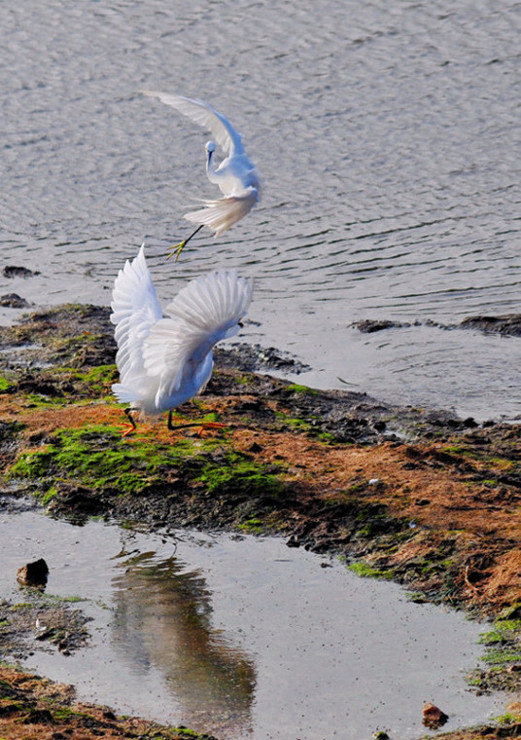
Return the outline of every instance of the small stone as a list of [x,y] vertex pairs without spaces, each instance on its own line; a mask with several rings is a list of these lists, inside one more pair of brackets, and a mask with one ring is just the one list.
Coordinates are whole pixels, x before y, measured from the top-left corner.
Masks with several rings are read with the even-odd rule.
[[434,704],[426,702],[423,707],[423,724],[431,729],[437,729],[446,723],[448,719],[448,716]]
[[32,562],[20,567],[17,572],[17,581],[23,585],[38,586],[46,585],[49,571],[47,564],[43,558],[33,562]]
[[296,548],[300,547],[300,542],[297,537],[296,538],[293,534],[286,542],[286,546],[294,548]]
[[40,272],[31,270],[25,267],[21,266],[12,265],[8,265],[4,267],[2,272],[4,277],[9,278],[21,277],[26,278],[41,274]]
[[13,308],[26,308],[30,305],[24,298],[15,293],[11,293],[0,296],[0,306],[4,307]]

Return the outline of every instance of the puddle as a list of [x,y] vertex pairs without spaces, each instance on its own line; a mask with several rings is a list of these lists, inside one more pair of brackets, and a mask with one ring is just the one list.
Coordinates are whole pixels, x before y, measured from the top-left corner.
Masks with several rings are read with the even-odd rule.
[[483,648],[476,643],[483,626],[465,620],[463,615],[432,606],[413,604],[396,584],[361,579],[348,572],[340,562],[286,547],[280,539],[179,532],[176,538],[142,534],[93,520],[81,528],[31,511],[3,511],[0,515],[0,596],[21,600],[15,580],[17,566],[37,557],[45,557],[50,569],[47,593],[88,598],[80,605],[90,617],[91,646],[71,656],[35,652],[26,665],[56,680],[74,683],[81,699],[112,705],[119,713],[134,714],[211,733],[227,740],[285,738],[292,740],[359,740],[385,728],[394,739],[411,740],[425,734],[420,714],[424,701],[432,701],[451,716],[444,730],[483,721],[502,712],[505,699],[475,695],[466,689],[463,673],[475,666]]

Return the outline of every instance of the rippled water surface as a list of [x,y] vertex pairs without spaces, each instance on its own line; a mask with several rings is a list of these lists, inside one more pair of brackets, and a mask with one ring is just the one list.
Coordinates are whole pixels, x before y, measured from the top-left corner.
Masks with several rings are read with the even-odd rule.
[[[455,408],[463,414],[513,418],[521,413],[520,340],[418,326],[363,336],[348,325],[360,318],[389,318],[407,322],[453,323],[470,314],[520,312],[520,200],[521,127],[519,121],[521,4],[516,1],[352,1],[198,0],[66,3],[6,0],[0,4],[1,140],[0,243],[3,264],[21,264],[41,273],[27,280],[0,278],[1,294],[16,292],[38,305],[73,300],[109,304],[112,281],[125,258],[133,256],[144,237],[161,298],[168,300],[188,278],[215,267],[234,266],[256,278],[255,300],[242,338],[291,351],[314,367],[302,380],[322,387],[351,387],[390,400]],[[164,263],[165,248],[189,233],[190,226],[181,216],[198,198],[216,195],[203,173],[206,133],[162,104],[138,94],[142,88],[175,91],[210,101],[238,127],[263,180],[261,205],[219,239],[205,236],[191,243],[179,264]],[[12,320],[15,310],[4,309],[2,321]]]
[[424,700],[433,701],[451,716],[446,729],[475,724],[504,711],[504,697],[477,696],[467,690],[463,673],[475,667],[482,648],[476,637],[487,627],[464,620],[464,615],[410,602],[397,585],[357,578],[338,562],[287,547],[280,539],[214,536],[183,532],[173,537],[148,536],[93,521],[80,528],[30,512],[16,514],[0,512],[0,597],[10,596],[15,601],[29,598],[15,584],[17,566],[36,557],[45,557],[50,569],[47,594],[88,599],[77,605],[94,618],[87,626],[92,636],[91,645],[72,656],[64,656],[52,648],[50,655],[36,651],[27,665],[59,681],[75,683],[81,698],[112,705],[118,712],[135,713],[177,725],[181,723],[228,740],[314,740],[338,738],[353,740],[371,737],[376,728],[387,729],[392,737],[410,740],[424,735],[421,712]]

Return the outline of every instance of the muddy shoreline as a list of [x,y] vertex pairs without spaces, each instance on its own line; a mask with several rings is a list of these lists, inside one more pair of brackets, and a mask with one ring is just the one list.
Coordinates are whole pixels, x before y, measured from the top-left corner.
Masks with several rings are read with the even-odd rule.
[[[0,451],[3,493],[34,496],[55,516],[84,519],[94,515],[135,522],[148,529],[185,527],[280,533],[290,546],[343,555],[361,574],[393,579],[414,591],[417,598],[451,605],[495,621],[494,647],[511,656],[471,679],[478,690],[499,686],[519,695],[521,672],[521,529],[518,523],[521,499],[521,426],[461,419],[449,413],[429,409],[384,405],[364,394],[341,391],[321,392],[265,374],[286,367],[298,371],[298,362],[275,351],[238,345],[216,353],[216,370],[204,395],[179,409],[179,424],[201,419],[221,422],[225,427],[198,436],[194,428],[168,432],[165,419],[139,425],[136,434],[122,440],[123,413],[110,394],[110,385],[116,379],[114,342],[106,308],[70,305],[26,317],[19,325],[0,329]],[[452,738],[521,736],[521,724],[515,715],[506,725],[447,735]],[[6,732],[0,715],[0,734]]]

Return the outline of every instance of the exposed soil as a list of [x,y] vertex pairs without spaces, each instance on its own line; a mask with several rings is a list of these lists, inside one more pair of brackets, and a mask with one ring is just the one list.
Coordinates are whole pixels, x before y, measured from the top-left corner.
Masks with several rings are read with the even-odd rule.
[[84,703],[74,703],[74,687],[53,682],[39,676],[20,671],[16,668],[3,666],[0,676],[0,685],[2,693],[0,700],[0,735],[8,740],[91,740],[95,738],[131,738],[163,740],[216,740],[208,735],[196,734],[183,728],[166,728],[155,723],[135,718],[116,717],[110,708]]
[[[179,409],[179,424],[204,419],[224,424],[199,436],[197,427],[168,431],[165,419],[138,424],[137,433],[122,439],[120,426],[127,420],[109,392],[116,375],[112,331],[105,308],[69,306],[29,317],[19,325],[0,330],[3,353],[0,368],[0,454],[6,492],[35,495],[56,515],[81,518],[98,515],[136,521],[147,528],[182,526],[276,532],[286,535],[288,546],[340,553],[367,575],[390,577],[414,590],[418,599],[444,602],[496,620],[494,647],[508,649],[509,660],[498,657],[491,670],[472,678],[478,691],[498,686],[518,693],[521,682],[521,526],[521,426],[461,420],[447,412],[384,405],[363,394],[336,391],[320,392],[254,372],[290,365],[293,373],[299,363],[272,350],[239,346],[216,353],[216,370],[203,396]],[[508,724],[439,736],[453,739],[521,737],[521,724],[514,719]],[[55,734],[13,735],[7,737],[64,737],[72,734],[53,724]],[[113,734],[106,737],[154,737],[144,734]],[[6,719],[0,705],[0,735]]]
[[458,329],[468,329],[480,331],[486,333],[495,333],[505,336],[521,336],[521,314],[507,314],[498,316],[470,316],[463,319],[457,324],[444,324],[430,320],[424,321],[416,321],[412,324],[379,319],[370,319],[353,322],[352,326],[356,328],[363,333],[373,333],[388,329],[405,328],[412,326],[429,326],[447,330]]

